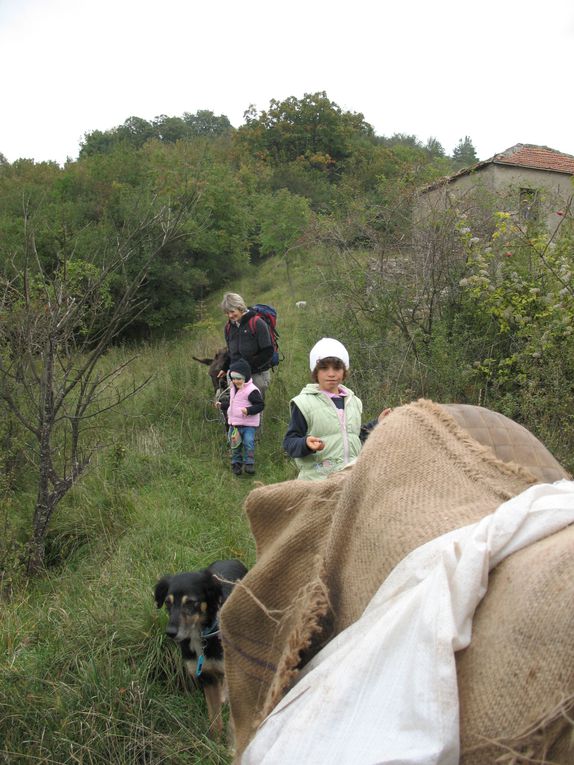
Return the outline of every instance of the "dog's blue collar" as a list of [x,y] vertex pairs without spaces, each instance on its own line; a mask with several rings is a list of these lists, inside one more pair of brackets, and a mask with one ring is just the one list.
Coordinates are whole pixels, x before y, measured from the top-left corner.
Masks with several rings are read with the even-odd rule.
[[[220,633],[219,626],[219,615],[217,614],[212,624],[208,627],[203,629],[201,633],[202,638],[209,638],[216,635]],[[198,657],[196,668],[195,676],[198,677],[202,674],[203,666],[205,659],[203,652]]]

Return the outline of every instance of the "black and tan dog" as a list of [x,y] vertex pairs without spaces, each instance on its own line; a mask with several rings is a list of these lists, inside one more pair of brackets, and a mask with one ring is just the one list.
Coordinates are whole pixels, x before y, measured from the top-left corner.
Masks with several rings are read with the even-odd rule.
[[221,735],[222,727],[221,708],[225,698],[223,648],[220,636],[219,610],[232,591],[234,582],[242,578],[248,571],[239,560],[216,560],[208,567],[195,572],[181,573],[165,576],[156,583],[154,596],[157,607],[166,606],[169,616],[166,634],[179,643],[185,665],[196,684],[202,688],[207,704],[211,728]]

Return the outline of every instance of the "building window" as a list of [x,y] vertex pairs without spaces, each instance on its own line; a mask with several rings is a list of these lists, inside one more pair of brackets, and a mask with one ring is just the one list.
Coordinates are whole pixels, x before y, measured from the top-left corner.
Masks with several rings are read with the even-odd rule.
[[539,208],[539,195],[537,189],[527,188],[520,188],[519,209],[520,219],[524,221],[533,221],[538,218]]

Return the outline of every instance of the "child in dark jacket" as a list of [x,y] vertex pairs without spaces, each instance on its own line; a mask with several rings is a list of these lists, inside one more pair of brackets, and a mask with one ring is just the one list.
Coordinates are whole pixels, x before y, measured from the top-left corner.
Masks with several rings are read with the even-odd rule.
[[231,363],[229,370],[229,375],[231,380],[229,402],[222,401],[217,403],[226,416],[228,425],[231,450],[231,467],[234,475],[241,476],[242,470],[249,475],[255,475],[255,434],[260,422],[260,414],[264,407],[264,402],[260,391],[251,379],[251,369],[248,363],[241,358]]

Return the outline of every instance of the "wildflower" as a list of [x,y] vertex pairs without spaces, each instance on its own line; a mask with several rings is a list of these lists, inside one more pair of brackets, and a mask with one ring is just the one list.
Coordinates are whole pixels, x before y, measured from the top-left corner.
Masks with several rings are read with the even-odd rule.
[[504,256],[507,257],[512,257],[512,252],[510,251],[506,251],[505,253],[504,251]]

